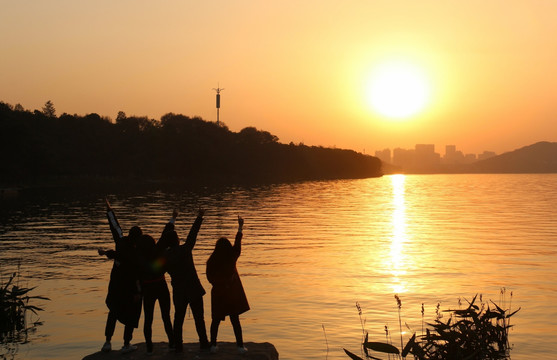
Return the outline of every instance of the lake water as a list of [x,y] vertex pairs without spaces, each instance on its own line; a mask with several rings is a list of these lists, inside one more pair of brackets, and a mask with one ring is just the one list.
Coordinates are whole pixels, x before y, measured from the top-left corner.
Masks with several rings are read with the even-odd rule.
[[[205,263],[217,238],[224,235],[234,238],[238,213],[245,218],[243,250],[238,266],[252,310],[241,316],[245,342],[273,342],[283,360],[306,359],[347,359],[342,347],[359,354],[363,327],[355,304],[360,303],[365,328],[372,340],[384,341],[386,324],[391,331],[394,344],[400,344],[397,303],[393,295],[398,294],[402,301],[401,314],[405,341],[413,331],[421,332],[421,307],[424,303],[426,321],[433,321],[437,304],[443,309],[457,308],[459,299],[464,304],[478,293],[499,303],[505,288],[505,305],[512,309],[523,308],[511,319],[515,327],[510,331],[511,359],[554,359],[557,331],[557,174],[528,175],[396,175],[370,179],[311,182],[244,188],[230,188],[223,191],[121,193],[23,196],[0,202],[0,268],[3,282],[21,261],[21,284],[38,287],[31,294],[48,296],[52,300],[37,302],[46,309],[38,315],[44,323],[31,338],[30,343],[19,346],[15,359],[78,359],[101,349],[107,309],[104,303],[112,263],[96,254],[98,248],[113,248],[113,243],[105,215],[104,196],[109,196],[123,229],[138,225],[157,238],[175,206],[181,210],[176,229],[184,239],[200,205],[208,210],[193,254],[205,289],[211,289],[205,277]],[[185,342],[197,342],[192,316],[188,313],[184,328]],[[219,341],[234,341],[234,335],[227,320],[219,331]],[[166,341],[157,309],[154,325],[154,341]],[[123,327],[118,324],[113,341],[113,348],[121,347]],[[206,322],[210,321],[210,294],[205,296]],[[141,324],[134,334],[134,342],[144,342]]]

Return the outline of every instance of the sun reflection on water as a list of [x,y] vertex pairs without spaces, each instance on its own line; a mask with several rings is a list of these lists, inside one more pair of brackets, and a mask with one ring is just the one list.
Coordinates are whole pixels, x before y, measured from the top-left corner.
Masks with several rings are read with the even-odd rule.
[[404,246],[407,241],[406,226],[405,190],[405,175],[399,174],[391,176],[392,188],[392,202],[393,206],[392,219],[392,229],[390,255],[390,264],[389,268],[392,275],[392,288],[394,293],[403,293],[407,291],[406,282],[400,277],[406,274],[405,261],[405,257],[403,252]]

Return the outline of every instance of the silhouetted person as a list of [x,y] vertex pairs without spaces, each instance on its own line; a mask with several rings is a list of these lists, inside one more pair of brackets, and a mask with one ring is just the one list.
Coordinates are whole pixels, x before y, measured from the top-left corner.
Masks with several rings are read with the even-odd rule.
[[142,235],[137,241],[137,251],[141,268],[140,274],[143,296],[144,320],[144,326],[143,330],[145,338],[147,353],[150,354],[153,352],[152,333],[152,327],[155,303],[158,300],[165,331],[169,342],[169,347],[174,348],[174,341],[172,325],[170,317],[170,294],[165,277],[165,261],[164,250],[157,247],[154,239],[149,235]]
[[110,227],[115,243],[115,250],[106,251],[99,249],[98,251],[100,255],[105,255],[109,258],[115,260],[111,271],[107,297],[105,302],[109,310],[105,330],[106,341],[101,350],[106,352],[111,351],[111,339],[114,333],[116,321],[119,321],[125,325],[124,332],[124,345],[121,350],[124,354],[138,348],[130,344],[133,334],[133,329],[137,328],[141,312],[142,299],[141,290],[138,274],[137,253],[136,255],[135,242],[141,237],[142,232],[139,227],[135,226],[130,229],[128,236],[123,236],[122,230],[112,209],[106,200],[107,208],[107,215]]
[[177,215],[177,211],[173,213],[173,218],[167,225],[166,229],[159,241],[161,248],[169,248],[168,254],[168,262],[169,266],[168,271],[171,277],[171,282],[173,290],[173,301],[175,310],[173,327],[176,352],[182,352],[183,348],[182,329],[187,307],[189,303],[191,309],[199,339],[201,349],[209,349],[209,345],[204,318],[203,297],[206,293],[198,277],[192,255],[192,251],[196,243],[197,236],[203,220],[204,210],[199,209],[198,215],[192,226],[184,243],[179,246],[179,239],[174,227],[174,221]]
[[210,329],[211,343],[211,352],[217,352],[217,340],[218,330],[220,323],[228,315],[232,324],[239,353],[244,353],[248,350],[244,347],[243,340],[242,329],[240,324],[239,315],[250,309],[236,266],[236,263],[241,253],[241,247],[243,219],[238,215],[238,231],[236,235],[234,245],[225,237],[218,239],[213,252],[207,262],[206,272],[208,280],[212,284],[211,297],[211,301],[212,321]]

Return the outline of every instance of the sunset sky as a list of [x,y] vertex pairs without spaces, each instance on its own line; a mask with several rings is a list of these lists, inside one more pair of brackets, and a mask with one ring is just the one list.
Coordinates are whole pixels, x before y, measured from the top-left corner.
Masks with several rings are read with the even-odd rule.
[[[370,154],[384,148],[413,148],[416,143],[436,144],[436,152],[444,153],[444,146],[450,144],[467,153],[480,153],[486,149],[500,153],[544,140],[557,142],[557,0],[464,1],[288,0],[279,1],[89,0],[0,0],[0,100],[32,110],[41,108],[48,99],[53,102],[57,112],[82,115],[94,113],[114,119],[118,112],[157,119],[170,112],[216,120],[214,87],[222,87],[220,118],[233,132],[251,125],[278,136],[281,141],[352,149]],[[394,64],[404,64],[418,71],[428,94],[421,110],[405,118],[391,118],[373,109],[370,91],[374,77],[381,68]]]

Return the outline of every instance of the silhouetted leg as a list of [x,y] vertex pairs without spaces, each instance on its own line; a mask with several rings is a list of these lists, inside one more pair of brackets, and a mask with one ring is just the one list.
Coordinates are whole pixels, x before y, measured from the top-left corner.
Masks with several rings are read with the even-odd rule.
[[209,348],[209,342],[207,338],[206,325],[205,326],[204,316],[203,297],[199,296],[198,298],[190,302],[190,305],[194,319],[196,328],[198,335],[201,349]]
[[125,325],[124,332],[124,346],[129,346],[132,339],[134,327],[132,326]]
[[154,312],[154,308],[156,299],[155,294],[151,293],[144,293],[144,326],[143,330],[146,343],[147,351],[151,352],[153,347],[152,342],[152,327]]
[[165,283],[159,295],[159,305],[164,326],[168,339],[170,347],[174,347],[174,338],[172,325],[170,317],[170,295],[167,287]]
[[173,330],[174,334],[174,341],[176,352],[182,352],[183,348],[182,329],[187,307],[187,303],[182,293],[174,288],[173,297],[174,305],[175,309]]
[[111,311],[109,311],[107,318],[105,329],[105,333],[106,341],[110,342],[112,337],[114,333],[117,320],[116,315]]
[[242,330],[239,318],[239,315],[235,314],[237,315],[229,315],[230,319],[236,339],[237,346],[239,347],[243,347],[243,337]]
[[211,345],[216,347],[217,341],[218,330],[220,323],[221,320],[216,319],[212,319],[210,329]]

